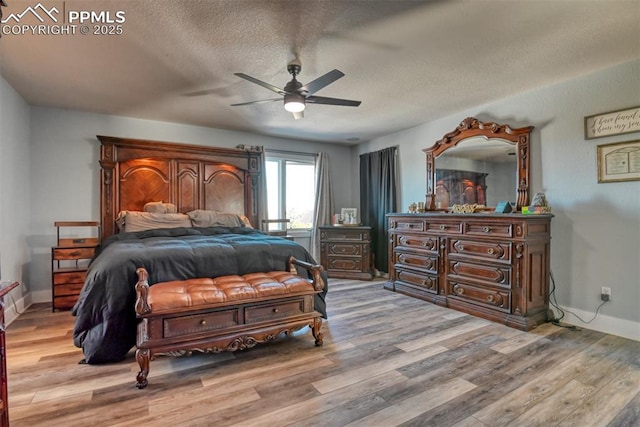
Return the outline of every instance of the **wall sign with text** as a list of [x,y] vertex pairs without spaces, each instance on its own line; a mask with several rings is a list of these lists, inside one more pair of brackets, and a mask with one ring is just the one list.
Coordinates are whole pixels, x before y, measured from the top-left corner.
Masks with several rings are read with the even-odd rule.
[[640,107],[633,107],[633,108],[604,113],[585,117],[585,139],[590,139],[615,135],[625,134],[640,131]]

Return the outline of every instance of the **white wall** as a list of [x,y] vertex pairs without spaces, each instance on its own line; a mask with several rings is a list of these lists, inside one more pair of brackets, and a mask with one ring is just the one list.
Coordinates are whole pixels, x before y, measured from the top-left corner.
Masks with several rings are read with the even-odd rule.
[[[263,145],[268,149],[277,149],[311,153],[322,151],[328,153],[333,183],[349,182],[350,148],[334,144],[325,144],[268,137],[240,132],[82,112],[53,108],[31,107],[31,188],[30,192],[31,212],[31,225],[30,248],[33,254],[30,268],[31,282],[34,302],[51,301],[50,280],[50,250],[55,241],[54,221],[73,220],[99,220],[99,162],[100,145],[95,135],[104,135],[223,147],[234,147],[239,144],[252,145]],[[334,185],[334,198],[337,206],[345,206],[352,197],[350,185]]]
[[0,237],[0,272],[2,281],[19,281],[22,285],[14,290],[5,298],[6,308],[6,322],[10,323],[19,311],[30,304],[28,292],[30,285],[29,275],[27,269],[30,257],[28,248],[29,228],[29,189],[30,185],[29,150],[29,107],[23,99],[4,79],[0,77]]
[[[591,320],[600,301],[600,287],[612,287],[612,301],[604,306],[595,320],[587,326],[570,313],[565,319],[571,323],[640,340],[640,181],[597,184],[596,146],[602,144],[640,139],[639,133],[588,140],[584,139],[584,117],[591,115],[640,105],[640,61],[634,61],[558,84],[466,110],[445,118],[432,121],[425,120],[425,124],[362,144],[352,151],[354,168],[359,164],[359,154],[398,144],[401,176],[401,208],[405,212],[410,202],[426,200],[425,159],[421,150],[429,147],[446,133],[453,130],[464,118],[470,116],[515,127],[535,125],[531,140],[531,192],[544,191],[555,215],[552,225],[551,265],[557,288],[557,302],[586,320]],[[358,194],[358,182],[354,180],[354,195]]]

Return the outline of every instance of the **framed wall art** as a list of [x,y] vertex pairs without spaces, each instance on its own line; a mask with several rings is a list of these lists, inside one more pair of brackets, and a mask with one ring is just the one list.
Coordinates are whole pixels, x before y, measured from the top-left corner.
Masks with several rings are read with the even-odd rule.
[[614,111],[585,117],[584,121],[585,139],[591,139],[615,135],[625,134],[640,131],[640,106],[627,109]]
[[597,145],[597,156],[598,182],[601,183],[640,180],[640,140],[634,141]]

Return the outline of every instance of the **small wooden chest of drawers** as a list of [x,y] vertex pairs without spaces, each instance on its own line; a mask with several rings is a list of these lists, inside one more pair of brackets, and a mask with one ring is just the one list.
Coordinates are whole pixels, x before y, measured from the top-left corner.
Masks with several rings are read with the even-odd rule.
[[365,226],[320,226],[320,243],[321,263],[330,278],[341,278],[367,280],[373,280],[374,272],[371,245],[371,227]]
[[[99,223],[91,221],[59,221],[54,223],[57,229],[57,245],[52,248],[52,310],[69,310],[75,305],[85,280],[87,267],[94,255],[98,243],[99,229]],[[96,229],[97,231],[89,232],[85,230],[79,231],[83,233],[92,234],[94,237],[76,237],[70,236],[73,232],[68,233],[66,238],[64,230],[61,234],[61,229],[67,227],[81,229],[87,227]]]

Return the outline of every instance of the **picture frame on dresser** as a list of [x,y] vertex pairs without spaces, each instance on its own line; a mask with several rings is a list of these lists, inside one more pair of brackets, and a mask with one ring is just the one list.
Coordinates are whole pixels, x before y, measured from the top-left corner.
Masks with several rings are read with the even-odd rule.
[[354,225],[358,224],[357,208],[341,208],[341,217],[343,221],[343,224],[348,225]]

